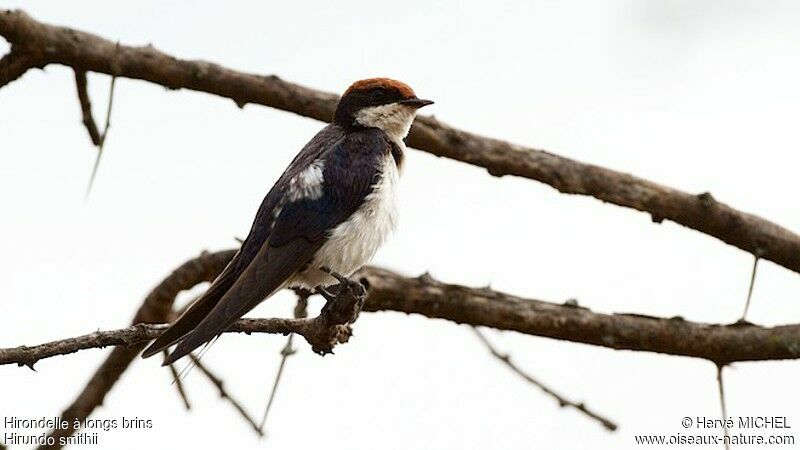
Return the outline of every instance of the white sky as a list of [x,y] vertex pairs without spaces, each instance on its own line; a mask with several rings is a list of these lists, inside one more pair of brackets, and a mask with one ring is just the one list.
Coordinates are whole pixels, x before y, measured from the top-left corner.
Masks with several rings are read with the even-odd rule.
[[[410,83],[420,95],[437,101],[426,112],[461,128],[624,171],[691,192],[711,191],[717,199],[800,231],[800,210],[793,199],[798,187],[797,105],[800,100],[800,9],[795,2],[689,1],[379,2],[139,2],[1,1],[1,7],[22,7],[36,19],[89,31],[129,45],[149,44],[182,58],[202,58],[244,71],[267,74],[336,93],[358,78],[387,75]],[[259,202],[300,147],[323,125],[308,119],[250,104],[242,111],[228,99],[119,79],[107,149],[90,203],[84,205],[83,194],[95,153],[82,126],[71,70],[53,65],[0,89],[0,255],[0,347],[30,344],[126,325],[148,291],[176,266],[204,249],[230,248],[248,229]],[[305,344],[290,361],[269,424],[269,437],[261,442],[198,373],[191,373],[186,383],[194,408],[186,414],[158,358],[134,363],[93,418],[152,418],[153,430],[102,433],[100,448],[139,449],[142,445],[250,448],[519,448],[610,449],[635,448],[633,434],[689,434],[679,425],[683,416],[719,417],[714,365],[700,360],[612,350],[509,333],[488,333],[498,346],[541,380],[617,421],[622,428],[612,435],[574,411],[563,409],[493,360],[465,326],[395,313],[363,314],[353,340],[325,359],[312,354]],[[752,256],[674,223],[652,224],[648,215],[584,198],[565,196],[531,180],[489,177],[483,169],[409,150],[401,191],[401,227],[374,262],[410,276],[427,270],[443,281],[495,289],[557,302],[573,297],[594,311],[639,313],[719,323],[736,321],[744,305]],[[109,350],[97,350],[41,361],[36,374],[24,368],[0,366],[0,415],[55,416],[70,402]],[[726,372],[729,414],[787,416],[799,441],[800,411],[795,393],[800,370],[799,362],[737,364]],[[253,414],[260,417],[284,341],[280,336],[226,336],[204,357]],[[749,319],[760,324],[800,323],[800,277],[771,263],[762,263]],[[97,118],[105,109],[109,77],[93,75],[89,78]],[[259,306],[253,316],[288,315],[294,303],[287,294]]]

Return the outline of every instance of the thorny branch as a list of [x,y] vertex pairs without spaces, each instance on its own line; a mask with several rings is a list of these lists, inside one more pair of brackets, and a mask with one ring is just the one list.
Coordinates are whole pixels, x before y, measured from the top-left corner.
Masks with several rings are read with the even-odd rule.
[[511,359],[510,355],[500,352],[495,348],[484,334],[477,327],[471,327],[472,330],[492,355],[521,377],[547,394],[556,400],[560,407],[570,407],[597,421],[605,428],[610,431],[615,431],[618,427],[613,421],[589,409],[585,404],[572,401],[563,397],[552,389],[518,367]]
[[221,398],[227,400],[228,402],[251,427],[259,436],[263,436],[263,433],[261,429],[255,421],[245,409],[240,402],[230,395],[224,385],[223,380],[214,374],[198,357],[191,353],[189,356],[194,365],[216,388]]
[[[121,348],[137,348],[162,334],[168,328],[168,324],[138,323],[127,328],[105,331],[98,331],[81,336],[54,341],[29,347],[23,346],[7,349],[0,349],[0,365],[12,364],[32,366],[40,360],[55,356],[64,355],[87,349],[114,346]],[[295,333],[304,337],[315,352],[323,355],[330,353],[337,344],[346,342],[350,335],[348,316],[332,309],[333,312],[310,319],[284,319],[280,318],[260,319],[241,319],[233,324],[226,332],[284,334]],[[339,297],[343,309],[355,305],[354,296],[344,295]]]
[[[368,294],[362,311],[395,311],[420,314],[428,317],[558,339],[616,349],[635,350],[703,358],[719,364],[744,361],[800,358],[800,325],[765,327],[749,324],[714,325],[687,321],[681,318],[659,318],[635,314],[609,314],[597,313],[571,303],[559,304],[523,298],[484,288],[474,288],[438,282],[426,274],[416,278],[403,277],[385,269],[366,267],[352,276],[367,288]],[[156,314],[149,314],[147,319],[135,320],[136,325],[122,330],[104,331],[34,346],[0,349],[0,364],[32,365],[41,359],[89,348],[120,345],[117,349],[141,351],[143,343],[158,336],[167,326],[151,324],[167,320],[151,320]],[[305,337],[317,352],[329,352],[336,343],[345,342],[349,335],[348,322],[356,312],[354,298],[348,298],[315,319],[241,319],[229,331],[249,333],[296,333]],[[206,253],[185,263],[176,273],[188,267],[204,277],[196,282],[210,281],[236,253],[233,249],[212,253]],[[174,281],[167,285],[168,292],[177,293]],[[158,288],[151,295],[163,295]],[[180,290],[188,288],[180,284]]]
[[[667,219],[717,238],[752,254],[773,262],[800,273],[800,235],[757,216],[737,210],[716,200],[710,193],[694,195],[649,181],[632,175],[577,161],[547,152],[477,135],[451,127],[431,117],[418,117],[408,138],[409,146],[440,156],[486,168],[494,176],[513,175],[543,182],[563,193],[592,196],[605,202],[649,213],[655,223]],[[69,66],[76,70],[90,71],[152,82],[173,89],[191,89],[229,98],[241,107],[249,103],[261,104],[323,121],[331,120],[338,96],[281,80],[275,76],[262,76],[235,71],[210,62],[182,60],[161,52],[151,46],[137,47],[119,45],[95,35],[64,27],[57,27],[36,21],[21,11],[0,10],[0,32],[12,45],[12,52],[0,62],[0,87],[21,76],[26,69],[55,63]]]

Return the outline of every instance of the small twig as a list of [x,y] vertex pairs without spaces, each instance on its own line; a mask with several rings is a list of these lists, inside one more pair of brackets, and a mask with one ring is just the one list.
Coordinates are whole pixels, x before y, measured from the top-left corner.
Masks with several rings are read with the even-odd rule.
[[99,138],[99,144],[97,144],[97,154],[88,185],[86,193],[86,198],[88,199],[92,189],[103,153],[108,131],[110,127],[110,120],[112,108],[115,88],[116,76],[113,76],[111,80],[109,97],[107,110],[106,113],[106,120],[104,130],[102,134]]
[[[724,390],[723,377],[722,373],[724,366],[722,365],[717,365],[717,378],[720,402],[723,424],[727,421],[728,416],[727,411]],[[725,438],[724,445],[726,450],[729,450],[729,432],[728,427],[723,425],[724,434]]]
[[754,255],[754,261],[750,281],[747,298],[745,306],[740,322],[746,322],[746,318],[750,305],[754,287],[757,271],[758,263],[760,259],[759,255]]
[[599,422],[605,428],[610,431],[615,431],[618,427],[613,421],[598,414],[589,409],[584,403],[578,403],[565,398],[550,388],[521,369],[511,361],[510,355],[499,352],[481,332],[476,327],[472,326],[472,330],[493,356],[497,358],[513,371],[527,381],[532,384],[557,401],[560,407],[571,407],[581,412],[587,416]]
[[11,51],[5,55],[0,60],[0,87],[2,87],[18,78],[32,68],[37,66],[37,62],[33,55],[12,47]]
[[87,130],[93,145],[97,147],[101,145],[101,135],[93,117],[91,101],[88,92],[88,84],[86,72],[82,70],[74,70],[78,98],[81,108],[83,123]]
[[[177,370],[173,363],[168,366],[171,373],[173,379],[173,383],[176,387],[177,391],[183,402],[186,409],[190,411],[191,406],[186,393],[184,387],[182,380]],[[170,354],[165,350],[163,353],[165,358]]]
[[110,126],[110,119],[113,106],[113,101],[115,89],[116,76],[112,76],[104,128],[101,134],[93,116],[91,101],[88,92],[88,82],[85,70],[74,70],[78,97],[82,113],[83,123],[87,130],[93,144],[97,150],[97,154],[88,185],[86,193],[86,199],[90,195],[103,152],[105,143]]
[[[267,418],[276,395],[277,389],[279,385],[284,368],[288,357],[296,353],[296,349],[292,348],[294,333],[288,335],[286,344],[281,351],[281,360],[273,384],[271,392],[260,423],[259,429],[263,432]],[[307,309],[309,293],[303,292],[298,294],[297,304],[294,309],[294,315],[295,319],[299,319],[307,317]]]
[[223,380],[210,371],[193,353],[189,355],[195,367],[203,373],[206,377],[218,390],[220,397],[228,401],[260,437],[264,435],[255,421],[247,412],[241,404],[226,391]]

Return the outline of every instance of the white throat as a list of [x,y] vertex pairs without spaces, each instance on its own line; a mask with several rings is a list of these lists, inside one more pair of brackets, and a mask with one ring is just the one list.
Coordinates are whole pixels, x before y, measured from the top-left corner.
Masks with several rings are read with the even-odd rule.
[[355,120],[362,126],[379,128],[383,131],[396,143],[402,147],[404,139],[408,133],[415,117],[417,109],[411,106],[396,103],[364,108],[356,113]]

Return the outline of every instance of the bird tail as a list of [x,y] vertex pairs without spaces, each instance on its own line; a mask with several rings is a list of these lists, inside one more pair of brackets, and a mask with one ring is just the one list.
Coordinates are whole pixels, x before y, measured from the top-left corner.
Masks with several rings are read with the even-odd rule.
[[149,347],[148,356],[163,349],[174,343],[180,341],[176,348],[164,361],[164,365],[169,365],[225,331],[228,327],[263,301],[287,285],[293,274],[307,263],[321,246],[323,241],[310,242],[302,238],[287,242],[279,247],[263,246],[245,269],[238,273],[232,273],[223,280],[224,289],[217,289],[212,285],[214,292],[190,310],[167,331],[176,330]]
[[224,295],[230,288],[235,280],[233,265],[234,259],[223,272],[190,308],[161,335],[149,346],[144,350],[142,357],[147,358],[166,349],[180,340],[194,329],[213,309],[217,305]]
[[168,345],[179,341],[177,346],[165,359],[162,365],[168,365],[187,355],[202,345],[212,340],[217,337],[225,330],[242,316],[248,312],[256,306],[262,301],[272,296],[276,292],[281,289],[283,285],[272,291],[255,297],[241,310],[234,314],[227,314],[223,305],[217,306],[201,319],[200,323],[192,326],[191,330]]

